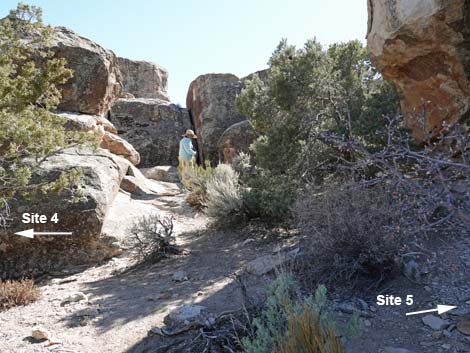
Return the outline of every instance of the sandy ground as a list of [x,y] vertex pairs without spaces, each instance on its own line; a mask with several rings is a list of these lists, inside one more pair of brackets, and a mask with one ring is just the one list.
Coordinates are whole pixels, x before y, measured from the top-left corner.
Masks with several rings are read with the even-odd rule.
[[[131,220],[142,215],[152,213],[174,217],[176,243],[185,250],[185,255],[174,255],[152,266],[122,273],[131,262],[126,255],[112,259],[108,262],[73,274],[47,279],[41,282],[41,299],[29,306],[16,308],[0,313],[0,353],[43,352],[96,353],[126,352],[143,339],[151,328],[162,325],[163,318],[173,309],[183,304],[200,304],[215,314],[222,311],[240,309],[242,300],[233,274],[243,268],[247,262],[265,254],[270,254],[276,250],[274,246],[253,242],[245,243],[246,237],[239,232],[208,230],[206,217],[190,208],[184,201],[184,193],[163,193],[169,196],[137,197],[124,192],[119,192],[105,225],[105,231],[122,239]],[[29,337],[34,326],[40,326],[50,332],[56,345],[47,346],[47,342],[30,344]],[[65,305],[61,305],[62,300],[70,294],[77,291],[85,293],[89,300]],[[184,270],[190,279],[182,282],[175,282],[172,277],[175,271]],[[262,290],[266,280],[257,276],[252,288]],[[174,187],[167,185],[169,189],[175,191]]]
[[[0,353],[47,352],[82,353],[143,353],[142,347],[153,342],[145,339],[150,329],[162,326],[163,319],[172,310],[184,304],[199,304],[215,315],[223,311],[240,309],[242,297],[234,275],[246,267],[247,263],[262,256],[271,255],[295,242],[295,237],[270,241],[253,236],[246,229],[216,230],[208,227],[208,219],[188,206],[175,184],[163,184],[159,194],[138,196],[123,192],[119,193],[106,221],[104,231],[124,241],[131,222],[142,215],[156,213],[174,218],[177,245],[184,250],[183,255],[173,255],[156,264],[131,271],[124,271],[132,263],[126,255],[96,266],[44,279],[40,284],[42,295],[40,300],[28,306],[16,308],[0,313]],[[333,290],[333,299],[341,303],[358,303],[358,298],[367,304],[367,316],[363,336],[346,342],[346,353],[470,353],[470,336],[462,334],[456,327],[459,322],[470,319],[470,239],[438,238],[429,244],[425,262],[418,264],[427,271],[417,283],[401,276],[387,282],[382,288],[335,297]],[[437,304],[458,305],[460,310],[441,316],[449,324],[441,330],[434,330],[423,323],[422,316],[406,317],[405,312],[435,308]],[[415,301],[413,307],[399,306],[379,307],[375,303],[377,294],[414,295]],[[40,326],[49,331],[55,344],[49,347],[47,342],[31,343],[29,337],[34,326]],[[249,283],[250,295],[262,297],[268,277],[252,275]],[[62,300],[70,294],[77,291],[85,293],[89,300],[63,305]],[[185,271],[188,281],[175,282],[172,275],[177,271]],[[337,312],[338,321],[347,321],[351,316]]]

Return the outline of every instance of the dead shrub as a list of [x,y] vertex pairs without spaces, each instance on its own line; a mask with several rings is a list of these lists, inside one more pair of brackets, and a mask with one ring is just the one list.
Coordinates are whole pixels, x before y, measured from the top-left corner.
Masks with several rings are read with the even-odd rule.
[[154,214],[147,216],[143,216],[133,224],[129,231],[130,235],[127,241],[127,245],[131,253],[132,257],[140,263],[151,262],[155,262],[161,259],[168,251],[174,249],[170,246],[174,239],[173,232],[173,218],[169,217],[162,218],[156,214]]
[[384,185],[396,195],[403,218],[402,225],[410,235],[425,238],[435,235],[469,235],[470,223],[470,164],[470,134],[466,125],[458,124],[443,127],[440,135],[420,146],[415,146],[409,135],[400,130],[401,116],[389,119],[388,130],[388,144],[379,151],[371,152],[359,141],[353,139],[346,141],[337,136],[324,136],[326,142],[345,154],[349,154],[349,158],[339,157],[335,168],[339,177],[358,188]]
[[[355,279],[380,280],[399,267],[405,250],[409,253],[426,249],[422,241],[434,237],[468,236],[470,221],[468,215],[470,211],[470,136],[467,128],[458,124],[446,126],[441,135],[423,146],[416,146],[407,133],[400,128],[401,116],[388,119],[387,134],[387,145],[378,151],[369,151],[362,142],[353,138],[348,140],[333,134],[322,134],[322,141],[335,148],[338,152],[336,163],[329,168],[336,172],[329,177],[337,182],[333,185],[327,180],[317,187],[318,191],[307,190],[297,202],[295,210],[298,226],[309,238],[307,251],[303,261],[299,261],[297,269],[305,281],[314,283],[319,279],[326,283],[339,280],[354,285],[362,285]],[[401,255],[400,262],[396,256]]]
[[302,273],[309,273],[314,281],[319,280],[323,283],[330,283],[338,280],[355,282],[359,277],[370,279],[380,279],[398,268],[397,257],[400,253],[406,238],[401,225],[400,207],[393,194],[386,189],[380,187],[352,189],[342,189],[338,186],[331,186],[321,193],[314,194],[307,192],[295,203],[294,210],[296,224],[307,237],[305,259],[298,264],[301,268]]
[[40,295],[40,291],[35,285],[33,280],[29,279],[23,279],[19,280],[0,280],[0,311],[8,309],[16,306],[27,305],[39,299]]

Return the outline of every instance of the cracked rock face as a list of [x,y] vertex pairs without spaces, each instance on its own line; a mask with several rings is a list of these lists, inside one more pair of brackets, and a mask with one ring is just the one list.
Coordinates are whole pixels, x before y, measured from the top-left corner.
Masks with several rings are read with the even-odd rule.
[[373,61],[385,78],[395,82],[402,94],[402,108],[405,115],[406,125],[411,129],[414,136],[418,141],[424,141],[439,134],[444,124],[451,124],[457,122],[468,122],[470,113],[470,0],[368,0],[369,18],[367,40]]
[[186,106],[191,112],[193,120],[195,131],[198,136],[197,142],[200,161],[208,160],[215,164],[219,159],[218,142],[225,130],[235,124],[247,119],[237,111],[236,104],[236,98],[243,87],[243,83],[237,76],[230,74],[206,74],[198,77],[191,83],[187,95]]
[[179,142],[183,133],[190,128],[190,118],[186,109],[182,108],[163,100],[155,99],[133,98],[135,99],[120,99],[114,102],[110,111],[109,118],[116,127],[119,133],[119,136],[128,141],[137,151],[140,155],[140,167],[152,167],[160,165],[177,165],[178,161],[178,156]]
[[61,86],[62,98],[58,108],[60,110],[96,115],[103,115],[109,110],[110,104],[122,95],[122,84],[116,56],[112,51],[105,49],[94,42],[90,40],[80,36],[74,32],[64,27],[55,27],[53,36],[50,44],[50,48],[58,58],[65,58],[67,61],[67,67],[73,69],[73,76],[68,82]]

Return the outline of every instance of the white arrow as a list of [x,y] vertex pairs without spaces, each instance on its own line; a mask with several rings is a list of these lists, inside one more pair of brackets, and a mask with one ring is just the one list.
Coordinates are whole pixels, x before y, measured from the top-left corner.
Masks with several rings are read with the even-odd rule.
[[441,305],[437,305],[437,308],[435,309],[426,310],[414,312],[406,313],[406,316],[421,314],[433,312],[435,312],[437,311],[439,315],[451,310],[457,308],[457,306]]
[[14,234],[33,239],[35,235],[72,235],[72,232],[35,232],[33,227],[30,229],[18,232],[17,232]]

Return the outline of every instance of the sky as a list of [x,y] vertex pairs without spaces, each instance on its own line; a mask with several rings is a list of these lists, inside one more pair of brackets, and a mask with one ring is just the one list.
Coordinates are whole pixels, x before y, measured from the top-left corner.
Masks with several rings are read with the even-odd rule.
[[[181,0],[42,0],[23,0],[24,3],[40,6],[43,10],[44,23],[65,26],[113,51],[119,56],[131,59],[153,61],[169,70],[169,94],[173,102],[185,106],[186,96],[190,82],[200,75],[208,73],[232,73],[242,78],[255,71],[266,68],[269,57],[281,39],[286,37],[289,43],[302,46],[307,39],[315,38],[325,45],[357,39],[365,43],[367,24],[367,0],[201,0],[197,1]],[[17,0],[0,0],[0,19],[18,4]]]

